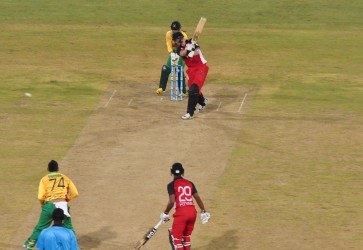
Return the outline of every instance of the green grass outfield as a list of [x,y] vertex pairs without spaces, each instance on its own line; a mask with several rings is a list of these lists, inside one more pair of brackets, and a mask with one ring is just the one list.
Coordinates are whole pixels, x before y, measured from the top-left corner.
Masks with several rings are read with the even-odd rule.
[[[215,222],[220,224],[219,232],[203,232],[203,238],[211,249],[363,249],[363,159],[362,155],[363,93],[363,1],[314,0],[282,1],[277,0],[255,1],[250,0],[202,1],[118,1],[114,0],[96,1],[85,0],[71,1],[36,1],[2,0],[0,4],[0,172],[0,222],[1,246],[7,244],[34,204],[38,182],[50,157],[61,159],[73,143],[103,94],[109,82],[113,80],[147,83],[158,82],[160,66],[165,62],[164,35],[172,20],[180,20],[188,33],[192,33],[200,16],[206,16],[208,20],[200,41],[210,64],[209,82],[221,84],[240,84],[256,89],[246,99],[248,111],[245,115],[240,138],[214,197],[218,197],[212,205]],[[33,93],[31,98],[25,97],[25,92]]]

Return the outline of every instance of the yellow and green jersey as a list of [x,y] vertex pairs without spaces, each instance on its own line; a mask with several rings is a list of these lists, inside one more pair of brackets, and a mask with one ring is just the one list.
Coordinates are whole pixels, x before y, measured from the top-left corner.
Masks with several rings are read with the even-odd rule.
[[39,185],[38,194],[38,198],[42,205],[48,201],[59,200],[64,200],[69,201],[73,199],[78,196],[78,191],[76,187],[73,183],[68,177],[63,174],[56,172],[50,172],[42,178]]
[[[167,49],[169,54],[176,51],[176,47],[175,44],[172,39],[172,34],[173,34],[172,30],[171,30],[166,33],[166,43]],[[181,32],[183,35],[185,40],[189,39],[188,38],[186,33],[182,31]]]

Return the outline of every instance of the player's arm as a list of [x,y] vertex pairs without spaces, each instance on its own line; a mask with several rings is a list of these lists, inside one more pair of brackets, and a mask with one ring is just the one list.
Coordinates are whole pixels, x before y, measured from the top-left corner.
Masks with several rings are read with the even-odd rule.
[[160,220],[161,219],[163,224],[170,220],[169,215],[168,215],[170,211],[173,207],[175,202],[174,183],[174,182],[168,184],[167,189],[169,195],[169,199],[166,207],[164,211],[160,216]]
[[208,222],[211,217],[209,212],[207,212],[203,203],[203,202],[200,197],[195,188],[195,193],[194,191],[193,196],[196,201],[198,205],[201,210],[201,218],[202,224],[204,224]]
[[179,47],[177,50],[177,54],[182,57],[188,56],[187,55],[187,50],[186,52],[185,48]]
[[166,42],[167,50],[169,54],[172,52],[173,52],[173,46],[171,33],[169,30],[166,34]]
[[203,202],[198,193],[194,193],[193,196],[198,205],[201,210],[201,211],[205,211],[206,210]]
[[166,209],[164,211],[165,214],[168,214],[173,207],[175,202],[175,194],[173,194],[169,196],[169,200],[167,204]]
[[77,197],[79,194],[77,189],[73,182],[70,179],[69,181],[69,186],[67,197],[67,201],[69,201]]
[[45,199],[46,189],[45,191],[45,186],[43,182],[43,179],[42,179],[39,184],[38,193],[38,199],[43,206],[46,202]]

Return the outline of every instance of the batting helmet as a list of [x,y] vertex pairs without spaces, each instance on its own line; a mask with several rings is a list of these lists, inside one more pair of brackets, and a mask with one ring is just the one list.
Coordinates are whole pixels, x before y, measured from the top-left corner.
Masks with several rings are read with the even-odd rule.
[[171,30],[180,30],[181,28],[181,23],[178,21],[173,21],[171,24]]
[[176,176],[180,176],[184,174],[184,169],[181,163],[174,163],[171,168],[171,174]]
[[176,32],[172,34],[172,40],[175,40],[173,41],[178,40],[184,37],[182,33],[180,32]]

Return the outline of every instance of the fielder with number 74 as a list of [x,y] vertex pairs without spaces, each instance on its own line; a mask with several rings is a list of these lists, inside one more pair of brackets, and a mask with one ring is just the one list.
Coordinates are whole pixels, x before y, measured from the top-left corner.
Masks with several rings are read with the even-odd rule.
[[169,198],[166,208],[159,218],[165,223],[170,220],[169,215],[170,210],[175,206],[175,212],[173,215],[174,219],[172,227],[169,231],[170,242],[173,250],[191,250],[191,236],[197,216],[197,212],[194,205],[193,197],[201,210],[201,216],[202,224],[207,223],[210,218],[210,213],[206,212],[204,205],[200,197],[194,184],[188,180],[183,179],[184,169],[181,163],[174,163],[171,168],[171,174],[173,177],[173,181],[168,184],[167,187]]
[[42,178],[39,184],[38,195],[38,200],[40,201],[42,208],[38,224],[35,227],[32,234],[26,241],[22,246],[30,250],[34,249],[39,236],[44,229],[48,228],[51,224],[53,220],[53,212],[55,208],[61,208],[64,212],[65,217],[64,220],[64,227],[68,228],[74,232],[70,214],[68,202],[72,200],[78,196],[78,191],[76,187],[72,181],[67,176],[63,174],[58,172],[59,168],[58,164],[55,160],[51,160],[48,165],[48,174]]

